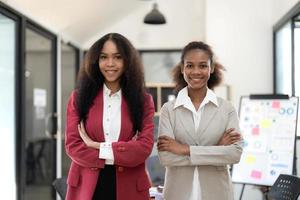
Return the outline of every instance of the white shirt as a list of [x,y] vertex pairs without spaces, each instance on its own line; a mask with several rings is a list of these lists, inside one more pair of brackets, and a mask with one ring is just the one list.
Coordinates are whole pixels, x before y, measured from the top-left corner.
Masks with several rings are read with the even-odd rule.
[[[192,112],[193,114],[193,118],[195,130],[196,133],[198,130],[204,108],[204,107],[207,103],[211,102],[218,106],[217,97],[215,93],[207,87],[207,92],[205,97],[201,103],[197,111],[196,108],[195,108],[189,96],[188,97],[188,92],[187,87],[186,87],[179,91],[179,92],[174,105],[174,109],[180,106],[182,106],[186,108]],[[198,172],[198,168],[196,166],[194,173],[193,187],[192,190],[189,200],[201,200],[201,185],[198,178],[199,174]]]
[[105,142],[100,143],[100,145],[99,158],[104,159],[106,159],[105,164],[113,165],[114,163],[114,157],[112,149],[112,142],[117,142],[120,134],[121,124],[121,101],[122,97],[121,90],[111,95],[111,89],[110,91],[104,83],[103,90],[103,119],[102,123],[103,127]]

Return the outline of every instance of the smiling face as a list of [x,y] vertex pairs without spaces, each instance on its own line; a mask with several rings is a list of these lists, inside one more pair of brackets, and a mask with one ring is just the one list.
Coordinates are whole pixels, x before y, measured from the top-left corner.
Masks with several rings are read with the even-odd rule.
[[106,86],[114,92],[118,90],[120,87],[120,80],[123,73],[125,69],[124,64],[124,60],[119,52],[117,47],[115,43],[111,40],[108,40],[105,42],[99,57],[99,66],[100,70],[104,77]]
[[210,75],[212,72],[213,74],[213,70],[211,66],[211,61],[208,54],[203,50],[197,49],[192,49],[185,54],[183,62],[183,66],[181,70],[181,72],[183,75],[184,79],[187,83],[189,89],[195,90],[199,90],[203,89],[206,90],[208,79],[209,81]]

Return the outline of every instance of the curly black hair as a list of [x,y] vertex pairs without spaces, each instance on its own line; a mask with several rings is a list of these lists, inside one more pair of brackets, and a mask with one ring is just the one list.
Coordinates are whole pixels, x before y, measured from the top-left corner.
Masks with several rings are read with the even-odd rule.
[[132,123],[135,131],[140,131],[142,127],[143,106],[145,91],[144,75],[142,63],[138,51],[133,46],[129,40],[120,34],[116,33],[109,33],[101,38],[92,45],[86,54],[83,64],[80,69],[77,81],[76,88],[77,95],[76,96],[76,106],[80,119],[85,121],[90,107],[99,90],[103,87],[104,81],[104,77],[99,68],[99,57],[105,42],[109,40],[115,43],[120,54],[124,62],[124,66],[125,70],[121,77],[120,83],[122,91],[122,95],[124,96],[129,108]]
[[209,57],[211,64],[212,68],[214,68],[214,72],[210,75],[210,77],[208,81],[208,88],[212,89],[221,83],[223,79],[223,71],[225,70],[224,66],[219,63],[215,61],[215,56],[210,46],[203,42],[199,41],[193,41],[188,44],[183,48],[180,61],[175,67],[173,70],[173,79],[175,83],[175,91],[178,92],[183,88],[187,86],[186,80],[185,82],[182,72],[181,74],[181,69],[183,66],[185,56],[188,52],[192,50],[199,49],[205,51]]

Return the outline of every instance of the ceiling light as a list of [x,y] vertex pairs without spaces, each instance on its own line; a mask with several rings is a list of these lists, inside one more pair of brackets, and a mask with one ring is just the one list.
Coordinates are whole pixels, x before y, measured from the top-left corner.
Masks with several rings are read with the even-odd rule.
[[144,21],[145,24],[154,24],[152,25],[165,24],[166,22],[166,20],[162,13],[158,10],[158,6],[157,3],[154,3],[153,5],[153,9],[145,16]]

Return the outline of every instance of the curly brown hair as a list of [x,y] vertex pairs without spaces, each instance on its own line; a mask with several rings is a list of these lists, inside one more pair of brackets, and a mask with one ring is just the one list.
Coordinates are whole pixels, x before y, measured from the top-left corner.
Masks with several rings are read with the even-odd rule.
[[125,70],[121,77],[120,83],[122,91],[122,95],[124,96],[129,108],[132,123],[134,130],[140,131],[142,127],[143,106],[145,91],[144,75],[142,63],[138,51],[133,46],[127,38],[117,33],[109,33],[101,38],[92,45],[85,56],[83,64],[80,69],[77,82],[76,91],[77,92],[76,99],[76,107],[81,120],[85,120],[90,107],[99,90],[103,87],[104,81],[104,77],[99,68],[99,64],[98,63],[100,54],[106,41],[110,40],[115,43],[120,54],[124,62],[124,66]]
[[187,86],[186,80],[185,82],[182,72],[181,71],[181,70],[183,66],[185,56],[188,52],[192,50],[199,49],[206,52],[209,57],[211,64],[212,68],[214,68],[214,72],[210,75],[210,77],[208,81],[208,88],[212,89],[221,83],[223,79],[223,71],[226,71],[225,70],[224,66],[219,63],[215,61],[215,56],[210,46],[205,43],[201,41],[193,41],[188,44],[183,48],[180,61],[175,67],[173,70],[173,79],[175,83],[175,91],[178,92],[183,88]]

